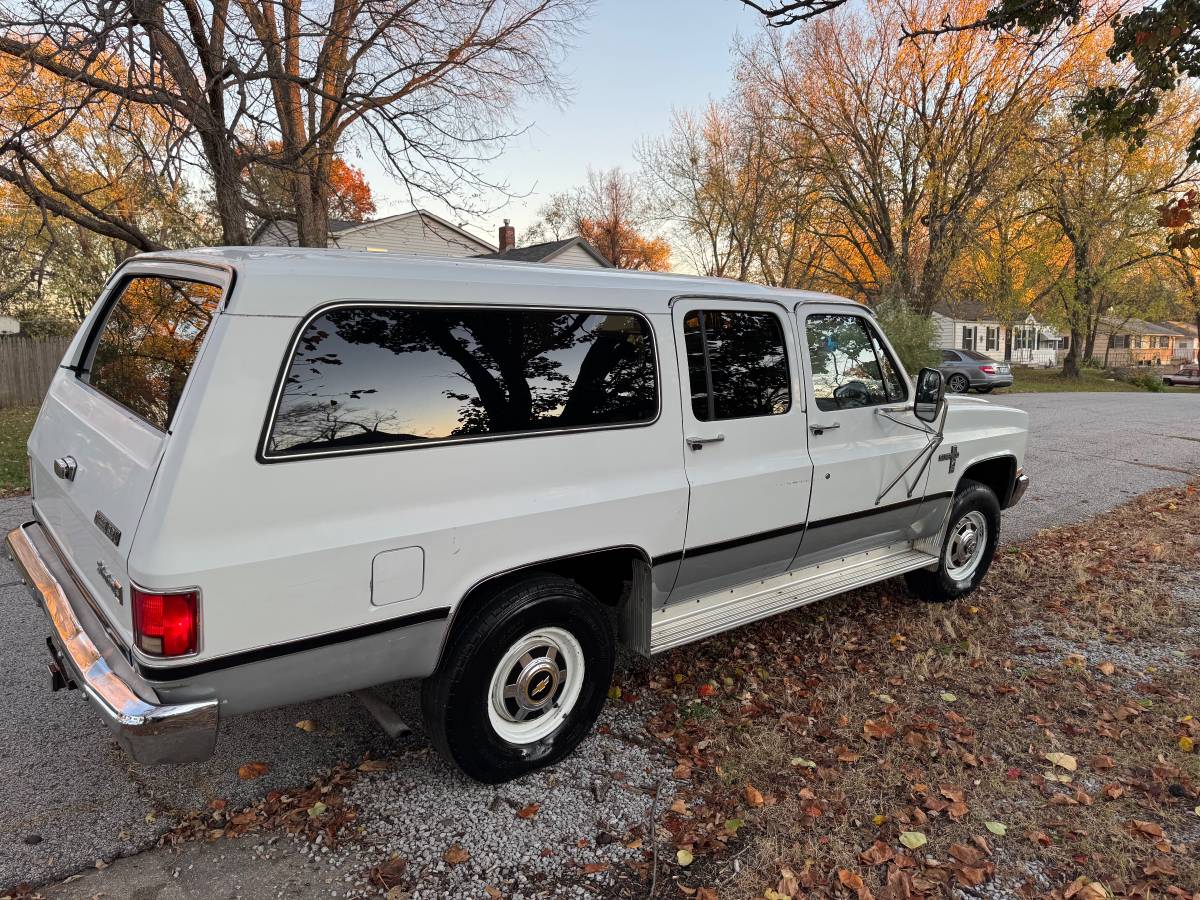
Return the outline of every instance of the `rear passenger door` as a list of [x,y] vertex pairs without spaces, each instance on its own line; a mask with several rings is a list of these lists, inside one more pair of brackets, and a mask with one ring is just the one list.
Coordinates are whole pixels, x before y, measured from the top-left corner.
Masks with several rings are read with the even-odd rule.
[[921,454],[930,452],[930,435],[913,413],[909,385],[902,369],[870,316],[843,305],[826,307],[803,304],[797,308],[797,322],[804,331],[801,340],[806,356],[810,391],[808,440],[814,471],[809,523],[796,563],[806,565],[903,540],[920,538],[941,523],[937,509],[921,504],[929,468],[922,465]]
[[682,564],[670,600],[676,602],[784,571],[792,560],[802,535],[811,484],[812,466],[806,446],[805,421],[791,319],[781,307],[767,303],[681,297],[673,303],[673,321],[683,397],[683,447],[690,497]]

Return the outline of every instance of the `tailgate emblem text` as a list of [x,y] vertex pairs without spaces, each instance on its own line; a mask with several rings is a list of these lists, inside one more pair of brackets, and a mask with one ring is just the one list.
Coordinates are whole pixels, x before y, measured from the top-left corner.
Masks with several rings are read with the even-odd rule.
[[94,523],[97,527],[115,546],[119,546],[121,538],[121,532],[110,519],[97,509],[94,519]]
[[106,583],[116,599],[123,604],[122,584],[119,579],[113,576],[105,564],[101,561],[97,561],[97,571]]

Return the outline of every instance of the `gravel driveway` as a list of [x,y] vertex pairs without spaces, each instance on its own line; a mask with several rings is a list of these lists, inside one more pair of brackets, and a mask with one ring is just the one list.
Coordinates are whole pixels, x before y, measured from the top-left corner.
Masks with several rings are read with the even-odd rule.
[[[0,726],[0,889],[22,881],[43,882],[146,847],[174,822],[173,812],[199,808],[215,797],[239,806],[273,789],[306,783],[320,770],[368,751],[395,752],[398,743],[386,739],[359,705],[342,697],[223,722],[216,756],[206,763],[175,767],[141,768],[123,757],[78,692],[50,694],[44,664],[44,623],[6,559],[0,562],[0,672],[5,697]],[[1200,394],[1018,394],[996,397],[994,401],[1026,409],[1031,415],[1031,436],[1026,468],[1034,482],[1025,501],[1005,516],[1005,540],[1021,539],[1042,528],[1084,519],[1146,490],[1181,483],[1200,473]],[[510,804],[482,803],[484,790],[468,784],[429,754],[419,733],[403,741],[417,755],[406,777],[420,810],[403,808],[407,791],[392,792],[371,815],[375,821],[401,821],[417,815],[419,824],[442,809],[471,818],[471,830],[501,834],[514,826]],[[615,736],[596,735],[556,771],[525,778],[527,791],[499,792],[507,800],[525,802],[556,777],[570,781],[590,772],[611,772],[622,766],[642,789],[660,777],[655,762]],[[576,806],[530,827],[548,829],[521,841],[524,849],[563,839],[563,829],[595,834],[597,818],[611,817],[614,829],[644,815],[645,801],[596,799],[590,806],[590,791],[581,789]],[[8,529],[28,516],[26,499],[0,500],[0,527]],[[417,719],[414,685],[390,688],[388,698],[413,722]],[[249,760],[268,763],[269,774],[255,781],[240,782],[235,771]],[[320,726],[310,733],[294,727],[297,720],[315,720]],[[438,834],[455,831],[443,818]]]

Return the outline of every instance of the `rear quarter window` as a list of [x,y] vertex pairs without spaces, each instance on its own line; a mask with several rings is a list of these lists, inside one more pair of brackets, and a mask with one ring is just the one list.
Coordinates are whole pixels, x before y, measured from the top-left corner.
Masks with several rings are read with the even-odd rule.
[[562,430],[647,424],[658,417],[658,381],[651,327],[643,317],[631,313],[549,309],[359,306],[336,307],[315,317],[302,330],[280,386],[264,449],[266,458],[419,446],[437,442],[536,434]]
[[168,430],[201,344],[217,312],[221,297],[221,288],[202,282],[157,276],[134,276],[124,282],[116,299],[110,305],[94,338],[90,361],[81,376],[91,386],[162,431]]

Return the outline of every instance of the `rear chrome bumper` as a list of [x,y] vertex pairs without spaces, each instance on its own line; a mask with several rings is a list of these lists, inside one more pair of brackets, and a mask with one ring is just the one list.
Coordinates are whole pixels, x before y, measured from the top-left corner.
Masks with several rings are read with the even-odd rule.
[[1023,471],[1018,470],[1007,506],[1010,508],[1018,503],[1027,491],[1029,484],[1029,478]]
[[69,680],[85,692],[126,751],[137,761],[145,764],[193,762],[212,755],[218,730],[218,700],[162,705],[152,686],[139,678],[97,621],[87,599],[39,522],[30,522],[11,531],[6,538],[7,551],[20,570],[22,578],[51,621],[51,651]]

